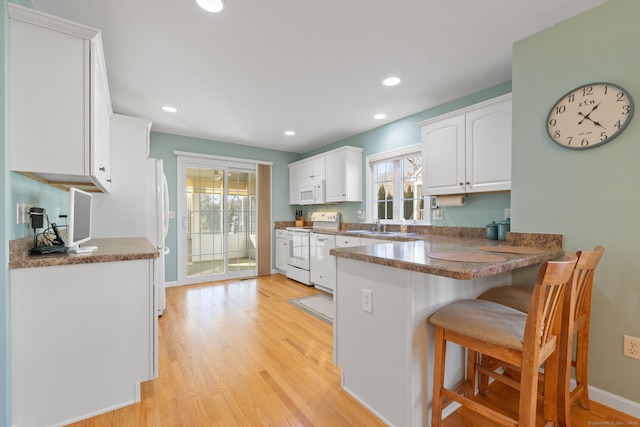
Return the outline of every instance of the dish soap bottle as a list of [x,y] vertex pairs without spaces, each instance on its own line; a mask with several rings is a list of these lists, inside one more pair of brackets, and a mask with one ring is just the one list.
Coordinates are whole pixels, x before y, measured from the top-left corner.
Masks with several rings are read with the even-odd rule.
[[407,231],[407,226],[406,221],[403,217],[402,220],[400,227],[400,232],[402,233],[406,233]]

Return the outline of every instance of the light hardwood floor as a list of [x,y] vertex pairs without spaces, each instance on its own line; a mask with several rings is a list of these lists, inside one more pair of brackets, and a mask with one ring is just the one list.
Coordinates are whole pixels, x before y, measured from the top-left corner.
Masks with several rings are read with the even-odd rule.
[[[288,300],[320,292],[277,275],[255,279],[225,281],[167,289],[167,309],[160,321],[159,378],[142,384],[142,402],[74,424],[74,426],[272,426],[384,426],[379,420],[340,388],[340,373],[332,362],[332,327],[290,304]],[[572,426],[603,425],[597,422],[607,421],[612,425],[639,426],[637,420],[595,404],[590,412],[574,406],[572,412]],[[486,421],[467,414],[461,409],[446,419],[444,425],[448,427],[467,426],[492,426]],[[514,392],[492,387],[489,399],[507,411],[516,411],[517,401]]]

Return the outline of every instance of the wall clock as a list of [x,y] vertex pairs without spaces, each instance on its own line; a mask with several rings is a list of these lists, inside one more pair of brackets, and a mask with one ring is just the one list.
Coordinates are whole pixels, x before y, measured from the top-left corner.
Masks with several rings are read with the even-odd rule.
[[547,131],[552,140],[565,148],[574,149],[587,149],[597,147],[612,140],[623,132],[630,122],[634,112],[633,100],[628,92],[619,86],[611,83],[598,82],[588,84],[575,88],[560,98],[549,112],[547,120]]

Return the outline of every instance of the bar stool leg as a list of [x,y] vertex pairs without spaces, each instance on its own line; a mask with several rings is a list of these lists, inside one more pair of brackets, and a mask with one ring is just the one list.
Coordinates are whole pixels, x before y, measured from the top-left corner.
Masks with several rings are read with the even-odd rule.
[[440,427],[442,418],[442,396],[441,391],[444,385],[444,365],[446,357],[446,343],[444,339],[444,330],[440,327],[436,327],[435,335],[434,362],[434,376],[433,380],[434,384],[432,402],[432,418],[431,427]]
[[478,357],[478,353],[470,349],[467,349],[468,352],[467,357],[466,389],[465,392],[466,397],[472,400],[475,394],[476,380],[476,375],[475,366],[477,362]]
[[580,397],[578,397],[580,406],[585,409],[589,409],[588,380],[588,359],[589,337],[589,326],[588,324],[578,331],[577,338],[577,352],[575,373],[577,385],[582,388],[578,392]]
[[524,366],[522,370],[520,397],[518,420],[518,427],[535,427],[536,423],[536,409],[537,397],[538,375],[538,369],[531,369],[531,366]]
[[568,426],[559,412],[560,406],[564,406],[559,401],[559,394],[564,393],[563,381],[565,377],[564,372],[570,373],[570,369],[565,369],[564,358],[563,354],[564,348],[561,346],[556,348],[553,355],[548,358],[545,363],[545,369],[543,385],[543,415],[546,426]]
[[[489,384],[489,376],[478,372],[478,382],[479,394],[486,396],[488,392]],[[485,355],[480,355],[480,359],[481,359],[480,363],[482,367],[488,370],[491,368],[491,358]]]

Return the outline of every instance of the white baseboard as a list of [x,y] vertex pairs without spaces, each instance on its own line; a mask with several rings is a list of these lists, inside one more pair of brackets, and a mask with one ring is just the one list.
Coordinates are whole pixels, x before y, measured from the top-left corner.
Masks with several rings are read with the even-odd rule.
[[[113,411],[119,409],[132,405],[139,402],[139,399],[137,402],[134,397],[134,400],[130,401],[126,401],[114,406],[103,409],[65,421],[61,423],[57,423],[52,425],[52,427],[61,427],[84,420]],[[12,424],[12,427],[16,426]]]
[[[640,403],[625,398],[589,385],[589,399],[593,401],[609,407],[620,412],[630,415],[637,418],[640,418]],[[572,378],[572,387],[575,387],[575,382]]]
[[[625,398],[595,387],[593,386],[589,386],[589,400],[593,401],[611,408],[615,410],[640,419],[640,403]],[[577,385],[573,377],[570,381],[572,389]],[[494,381],[494,380],[490,378],[490,383]],[[497,371],[502,373],[501,368]]]
[[355,394],[351,392],[348,388],[343,388],[343,390],[362,405],[364,407],[381,421],[385,424],[390,427],[396,427],[392,423],[387,420],[380,414],[367,404],[363,401]]
[[176,281],[173,281],[169,282],[165,282],[165,288],[171,287],[175,287],[178,286],[178,282]]

